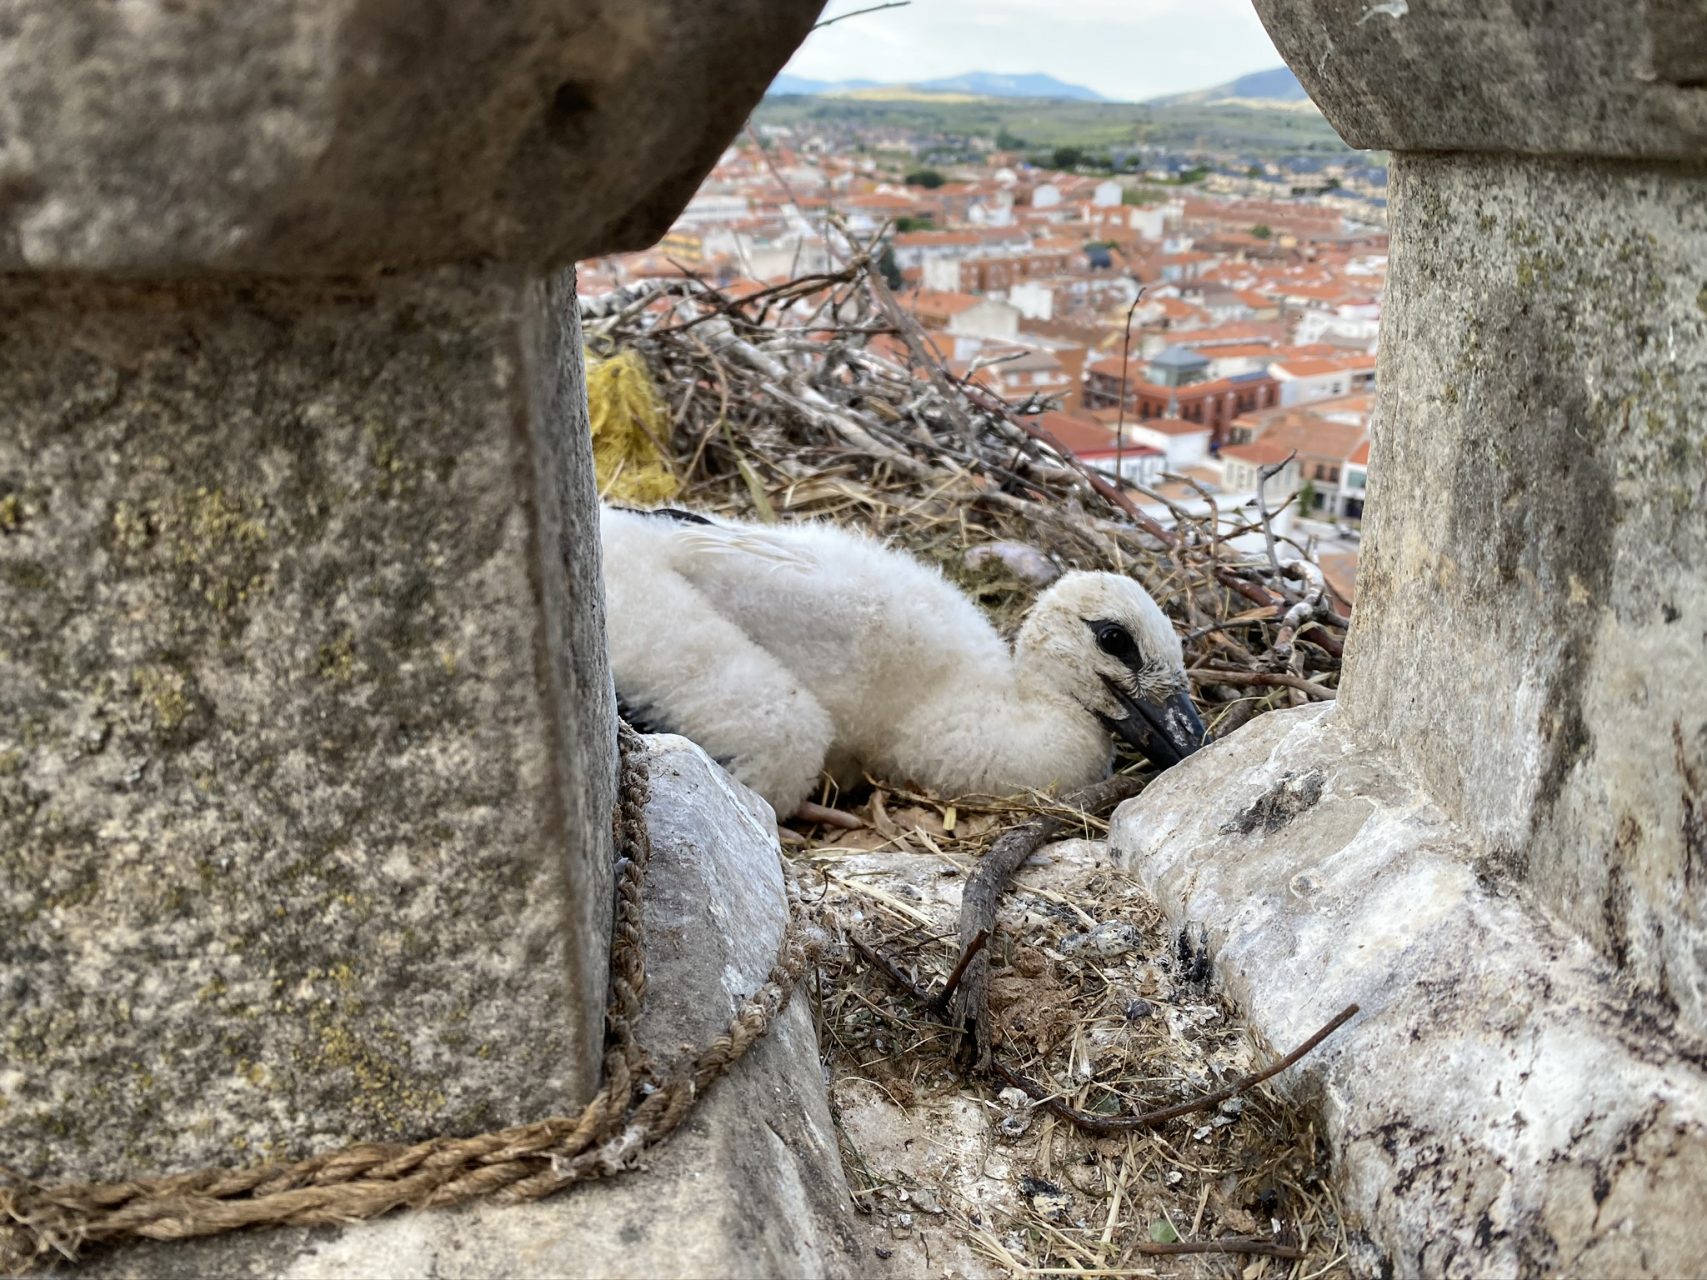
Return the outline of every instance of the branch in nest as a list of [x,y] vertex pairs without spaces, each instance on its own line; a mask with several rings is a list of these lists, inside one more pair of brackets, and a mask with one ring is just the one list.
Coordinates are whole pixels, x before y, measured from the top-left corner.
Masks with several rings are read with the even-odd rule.
[[[1055,811],[1041,814],[1000,837],[985,854],[963,892],[959,927],[962,955],[955,972],[961,976],[949,1002],[950,1021],[969,1036],[977,1068],[987,1071],[991,1062],[992,1024],[988,1004],[990,966],[989,949],[983,944],[994,932],[998,902],[1010,878],[1032,853],[1062,830],[1072,816],[1070,812]],[[1065,809],[1099,817],[1140,792],[1146,783],[1138,776],[1121,774],[1082,790],[1065,800]]]
[[1194,682],[1201,684],[1222,684],[1240,687],[1264,686],[1285,687],[1299,690],[1315,701],[1334,701],[1338,697],[1335,691],[1301,677],[1285,673],[1224,671],[1198,668],[1187,673]]
[[1359,1011],[1361,1006],[1352,1003],[1290,1053],[1264,1069],[1246,1076],[1227,1087],[1196,1099],[1132,1116],[1105,1116],[1073,1108],[1035,1082],[999,1062],[993,1064],[996,1074],[1009,1083],[1023,1090],[1044,1108],[1082,1130],[1099,1135],[1126,1133],[1154,1128],[1170,1120],[1213,1108],[1282,1072],[1312,1051]]

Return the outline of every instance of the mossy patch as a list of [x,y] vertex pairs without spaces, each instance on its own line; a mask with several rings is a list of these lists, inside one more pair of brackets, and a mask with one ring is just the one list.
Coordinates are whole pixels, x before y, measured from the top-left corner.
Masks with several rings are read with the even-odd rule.
[[353,679],[356,663],[352,635],[346,631],[334,640],[320,645],[316,655],[315,672],[320,679],[337,684],[347,684]]
[[207,732],[211,718],[209,705],[189,672],[170,665],[152,664],[135,668],[131,674],[131,685],[136,702],[151,726],[152,732],[162,745],[180,748],[197,740]]
[[118,501],[111,517],[110,546],[131,569],[156,569],[175,573],[188,590],[221,615],[228,615],[267,587],[264,553],[269,539],[264,503],[257,497],[234,496],[220,488],[197,487],[160,498]]
[[40,562],[30,559],[12,559],[0,561],[0,581],[19,591],[39,592],[47,590],[52,584],[52,576]]

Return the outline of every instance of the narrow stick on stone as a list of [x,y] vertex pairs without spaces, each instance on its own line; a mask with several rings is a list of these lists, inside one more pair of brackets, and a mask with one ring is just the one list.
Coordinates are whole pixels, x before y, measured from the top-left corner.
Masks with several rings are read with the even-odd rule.
[[1092,1134],[1107,1135],[1154,1128],[1167,1121],[1214,1107],[1282,1072],[1308,1054],[1361,1009],[1352,1003],[1295,1049],[1268,1067],[1245,1076],[1231,1085],[1193,1100],[1131,1116],[1102,1116],[1068,1106],[1037,1083],[999,1062],[992,1063],[994,1072],[1010,1084],[1020,1088],[1053,1114]]
[[982,859],[963,893],[959,930],[963,956],[955,970],[961,975],[949,1005],[952,1023],[971,1035],[976,1068],[987,1071],[991,1064],[991,1021],[988,1008],[989,947],[974,945],[981,934],[993,936],[998,901],[1010,878],[1031,854],[1066,825],[1072,809],[1097,817],[1139,793],[1146,783],[1139,776],[1120,774],[1080,791],[1065,800],[1063,812],[1041,814],[1000,837]]

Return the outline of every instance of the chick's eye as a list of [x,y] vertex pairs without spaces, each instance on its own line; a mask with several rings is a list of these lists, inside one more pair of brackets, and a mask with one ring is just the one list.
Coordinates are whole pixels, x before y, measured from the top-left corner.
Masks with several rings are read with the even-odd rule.
[[1132,637],[1122,626],[1110,624],[1097,629],[1096,637],[1099,648],[1110,655],[1124,658],[1135,654],[1135,647]]

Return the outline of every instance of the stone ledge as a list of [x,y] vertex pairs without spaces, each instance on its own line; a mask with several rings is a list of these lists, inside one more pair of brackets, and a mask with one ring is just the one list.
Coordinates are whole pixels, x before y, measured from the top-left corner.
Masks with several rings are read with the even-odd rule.
[[1544,6],[1509,0],[1256,0],[1256,7],[1276,46],[1327,118],[1351,147],[1416,151],[1474,151],[1700,161],[1707,152],[1707,90],[1700,85],[1707,56],[1707,15],[1694,0],[1650,0],[1643,4],[1607,4],[1599,0],[1564,0]]
[[547,268],[599,253],[643,248],[663,234],[817,16],[823,0],[524,0],[473,6],[426,0],[295,0],[263,6],[183,4],[69,5],[56,0],[16,0],[6,6],[0,55],[0,269],[176,275],[251,272],[322,276],[490,259]]
[[1180,929],[1205,930],[1217,971],[1260,1035],[1281,1051],[1299,1042],[1349,1002],[1364,1012],[1280,1081],[1320,1104],[1346,1201],[1400,1275],[1689,1274],[1699,1267],[1699,1188],[1707,1182],[1707,1055],[1677,1034],[1667,1015],[1626,996],[1606,964],[1523,901],[1507,870],[1347,731],[1331,706],[1270,713],[1169,772],[1117,813],[1110,844]]

